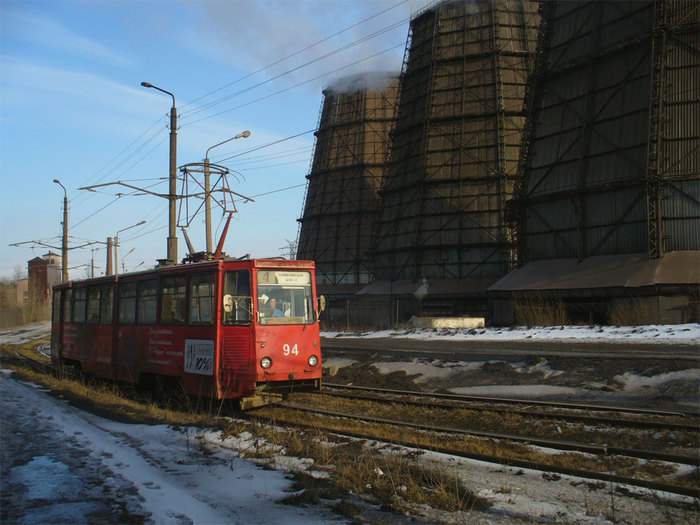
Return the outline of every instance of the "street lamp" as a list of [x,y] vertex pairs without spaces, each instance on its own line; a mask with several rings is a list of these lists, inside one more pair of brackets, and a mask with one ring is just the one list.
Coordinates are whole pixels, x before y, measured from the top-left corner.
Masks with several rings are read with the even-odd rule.
[[[141,86],[155,89],[172,97],[172,106],[170,114],[170,156],[169,179],[169,233],[167,241],[167,260],[168,264],[176,264],[178,257],[176,226],[177,172],[177,116],[175,96],[171,93],[147,82],[141,82]],[[117,260],[114,264],[118,264]]]
[[146,220],[142,220],[142,221],[138,223],[128,227],[119,230],[115,236],[114,241],[114,251],[115,271],[115,275],[119,274],[118,273],[118,265],[119,263],[118,254],[119,234],[124,231],[141,225],[146,223]]
[[212,253],[212,240],[211,217],[210,183],[210,164],[208,154],[214,148],[234,140],[241,138],[246,138],[251,135],[250,131],[246,130],[233,137],[214,145],[207,149],[204,160],[205,166],[204,178],[205,182],[205,212],[206,234],[206,253]]
[[135,248],[132,248],[122,259],[122,267],[123,273],[126,273],[125,266],[125,261],[126,257],[135,251]]
[[58,184],[64,189],[63,214],[63,224],[62,247],[62,282],[68,282],[68,205],[67,192],[65,187],[58,179],[54,179],[53,182]]

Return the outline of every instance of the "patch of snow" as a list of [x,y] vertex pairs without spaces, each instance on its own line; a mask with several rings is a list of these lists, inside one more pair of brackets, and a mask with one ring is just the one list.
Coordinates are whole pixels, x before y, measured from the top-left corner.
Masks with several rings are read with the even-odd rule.
[[436,360],[429,362],[417,359],[407,361],[378,361],[374,365],[381,374],[388,374],[399,371],[404,371],[408,376],[418,375],[417,382],[423,382],[430,380],[440,378],[447,378],[456,372],[477,370],[483,366],[484,362],[448,362]]
[[[32,436],[31,445],[39,450],[50,450],[51,458],[45,453],[31,455],[24,447],[23,454],[29,454],[28,460],[9,466],[9,475],[3,477],[3,488],[6,482],[25,489],[16,494],[13,505],[37,498],[58,503],[50,506],[42,505],[40,511],[29,505],[17,521],[36,523],[63,523],[72,509],[73,517],[98,510],[96,499],[89,509],[82,501],[62,501],[72,494],[88,491],[82,478],[72,472],[85,469],[85,458],[90,458],[99,479],[110,480],[119,479],[126,485],[118,493],[130,495],[126,504],[136,513],[146,516],[146,523],[158,524],[181,523],[213,524],[224,523],[250,523],[307,524],[336,522],[338,517],[322,506],[307,508],[278,503],[290,494],[291,482],[284,471],[264,469],[240,457],[236,448],[221,447],[221,433],[193,428],[174,428],[163,425],[138,425],[115,422],[81,411],[3,373],[0,377],[0,393],[2,397],[4,430]],[[304,460],[298,460],[295,466],[304,466]]]
[[689,369],[680,371],[664,373],[652,376],[642,376],[629,371],[613,378],[623,384],[623,390],[626,392],[639,392],[649,388],[658,389],[664,385],[672,382],[679,381],[696,382],[700,387],[700,369]]
[[540,359],[537,364],[533,365],[520,364],[516,364],[512,365],[517,372],[526,374],[541,373],[544,378],[556,377],[564,373],[563,371],[559,370],[553,370],[545,359]]
[[50,334],[51,327],[49,322],[38,322],[5,330],[0,332],[0,343],[5,344],[12,344],[17,345],[21,344],[45,337]]
[[688,324],[670,325],[625,326],[621,327],[596,325],[588,326],[527,327],[468,329],[404,329],[376,331],[361,333],[330,331],[322,332],[322,336],[327,338],[360,337],[365,339],[378,338],[441,339],[495,341],[518,340],[526,339],[554,341],[591,341],[614,340],[618,342],[664,342],[695,343],[700,344],[700,323],[689,323]]
[[575,396],[581,393],[581,389],[569,387],[537,384],[531,385],[494,385],[463,387],[454,387],[449,389],[451,393],[466,395],[475,395],[495,397],[504,397],[537,399],[555,396],[559,397],[564,396]]
[[335,367],[342,368],[353,365],[359,361],[352,359],[340,357],[328,357],[323,359],[323,367],[326,368]]

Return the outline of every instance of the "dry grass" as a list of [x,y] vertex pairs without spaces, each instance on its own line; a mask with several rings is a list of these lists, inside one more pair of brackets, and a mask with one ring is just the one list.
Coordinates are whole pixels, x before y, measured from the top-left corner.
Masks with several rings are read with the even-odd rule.
[[608,313],[609,323],[614,326],[635,326],[647,324],[651,322],[652,316],[647,302],[641,299],[636,298],[618,299],[612,301]]
[[516,324],[528,326],[559,326],[572,324],[568,314],[564,303],[560,299],[543,297],[539,295],[535,296],[518,296],[514,297],[512,302],[514,315]]
[[337,485],[343,489],[358,494],[367,494],[401,512],[409,511],[412,505],[427,505],[452,512],[476,510],[482,510],[489,507],[486,501],[477,497],[464,486],[457,476],[444,469],[432,468],[421,464],[404,455],[384,456],[367,450],[364,454],[350,458],[337,465],[332,476]]
[[54,395],[61,396],[82,409],[121,421],[133,423],[158,424],[163,423],[197,426],[215,425],[216,415],[202,411],[181,411],[174,405],[165,407],[154,395],[149,401],[148,396],[141,395],[141,399],[134,399],[134,390],[129,386],[94,378],[75,379],[65,376],[53,376],[29,368],[19,359],[15,358],[12,348],[4,345],[0,350],[3,366],[12,370],[22,380],[42,385],[51,390]]

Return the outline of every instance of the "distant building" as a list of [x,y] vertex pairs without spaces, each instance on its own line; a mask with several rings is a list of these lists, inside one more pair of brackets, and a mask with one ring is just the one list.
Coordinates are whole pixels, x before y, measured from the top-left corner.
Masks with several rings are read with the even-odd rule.
[[28,293],[29,297],[36,298],[48,302],[50,296],[50,292],[53,285],[61,282],[62,272],[61,268],[62,262],[62,257],[56,253],[50,252],[40,257],[36,257],[28,262]]

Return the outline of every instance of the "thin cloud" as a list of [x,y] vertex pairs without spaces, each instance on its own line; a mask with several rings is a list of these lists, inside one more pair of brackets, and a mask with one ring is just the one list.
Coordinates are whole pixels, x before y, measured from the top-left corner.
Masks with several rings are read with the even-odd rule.
[[[110,80],[98,75],[78,70],[52,67],[5,55],[3,59],[3,72],[2,81],[3,89],[14,89],[21,94],[24,101],[34,103],[40,100],[45,104],[47,96],[54,102],[69,98],[83,101],[92,100],[107,106],[115,106],[121,109],[131,106],[134,111],[142,111],[148,101],[157,98],[145,92],[142,88],[129,86]],[[3,96],[3,105],[16,100],[9,96]]]
[[8,10],[4,12],[3,31],[7,32],[5,38],[12,36],[19,41],[24,41],[46,49],[53,53],[62,52],[84,60],[102,63],[106,63],[123,68],[127,68],[133,65],[132,61],[97,42],[74,31],[41,13],[25,10]]

